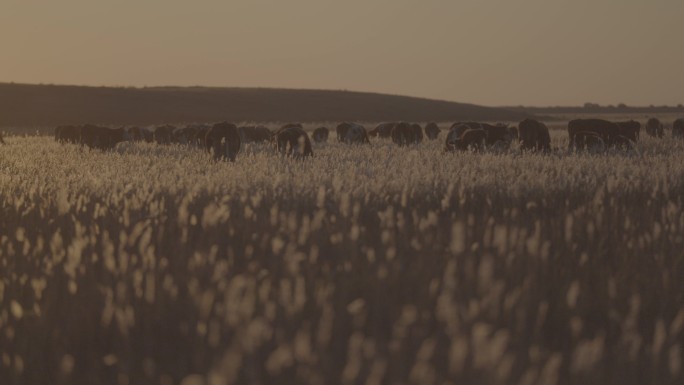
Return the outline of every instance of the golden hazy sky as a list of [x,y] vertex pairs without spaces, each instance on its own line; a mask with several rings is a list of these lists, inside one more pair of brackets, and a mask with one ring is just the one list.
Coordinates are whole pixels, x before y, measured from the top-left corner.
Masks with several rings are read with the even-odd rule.
[[0,81],[11,82],[128,86],[187,85],[342,89],[410,95],[489,105],[577,105],[588,101],[606,104],[625,103],[635,105],[684,103],[684,0],[365,0],[194,0],[61,0],[57,1],[1,0],[0,15]]

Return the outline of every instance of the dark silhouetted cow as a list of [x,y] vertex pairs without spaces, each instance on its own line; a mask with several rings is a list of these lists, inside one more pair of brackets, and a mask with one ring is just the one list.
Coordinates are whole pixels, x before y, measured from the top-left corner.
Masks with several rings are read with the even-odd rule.
[[320,143],[327,142],[329,135],[329,130],[325,127],[319,127],[314,130],[312,135],[314,142]]
[[675,138],[684,138],[684,119],[680,118],[680,119],[675,120],[672,127],[672,136]]
[[435,123],[431,122],[426,125],[424,129],[426,137],[431,140],[435,140],[439,136],[440,130],[439,126]]
[[617,139],[616,137],[617,142],[612,145],[618,145],[626,139],[633,142],[637,142],[639,138],[641,128],[641,124],[638,122],[633,120],[629,120],[631,121],[616,122],[619,128],[619,135]]
[[197,131],[197,127],[194,125],[190,125],[188,126],[179,128],[175,128],[172,133],[172,142],[174,143],[186,145],[193,144]]
[[[586,149],[590,143],[593,149],[604,148],[619,146],[630,146],[630,142],[635,135],[638,135],[638,130],[636,134],[633,128],[626,128],[624,123],[619,124],[600,119],[577,119],[568,122],[569,146],[570,149]],[[582,140],[578,140],[581,136]],[[600,139],[600,144],[597,139]]]
[[291,125],[286,125],[280,129],[274,134],[272,139],[276,149],[279,153],[296,158],[302,159],[306,157],[313,157],[313,152],[311,142],[308,136],[301,126]]
[[415,123],[414,123],[410,125],[413,129],[416,142],[417,143],[421,143],[424,137],[422,128],[419,124]]
[[487,133],[483,128],[473,128],[466,124],[458,124],[456,125],[452,125],[445,141],[445,151],[449,152],[456,151],[466,151],[471,150],[476,151],[480,151],[484,149],[486,145]]
[[574,138],[575,148],[583,149],[592,152],[601,152],[605,151],[608,147],[603,137],[591,131],[580,131],[576,132]]
[[213,125],[206,133],[204,143],[208,152],[212,153],[214,159],[217,160],[226,159],[232,161],[234,161],[241,148],[241,142],[238,129],[234,124],[226,122],[221,122]]
[[336,129],[337,134],[340,141],[347,144],[366,144],[370,143],[365,127],[355,123],[344,122],[338,125]]
[[406,146],[417,143],[418,141],[415,128],[409,123],[405,122],[399,122],[392,127],[391,137],[392,141],[396,144],[400,146]]
[[[451,132],[453,128],[459,126],[465,126],[471,129],[481,129],[485,131],[486,135],[485,145],[491,147],[508,148],[512,142],[513,138],[516,136],[514,129],[502,124],[492,125],[492,124],[476,122],[458,122],[451,125],[450,132]],[[460,129],[463,130],[463,127]]]
[[266,142],[270,140],[273,134],[267,127],[259,125],[260,126],[243,126],[239,128],[240,135],[243,143],[258,142]]
[[645,128],[646,133],[650,136],[653,137],[662,138],[664,135],[664,128],[661,122],[656,118],[650,118],[647,122]]
[[159,126],[155,128],[154,133],[154,141],[158,144],[171,144],[173,141],[173,135],[176,128],[172,126],[168,125],[162,125],[164,126]]
[[80,134],[80,143],[89,147],[90,148],[94,148],[102,150],[106,150],[114,148],[117,143],[127,140],[125,129],[121,128],[113,129],[89,124],[81,127]]
[[487,133],[486,145],[492,147],[496,147],[502,149],[509,148],[515,136],[514,131],[509,126],[502,124],[490,125],[492,124],[482,123],[481,126]]
[[522,151],[550,151],[550,136],[548,127],[544,124],[538,121],[531,119],[526,119],[519,123],[517,132],[520,143],[520,147]]
[[[131,141],[138,142],[148,141],[147,140],[146,135],[145,135],[147,131],[150,135],[151,133],[149,131],[139,127],[129,127],[125,128],[126,133]],[[150,136],[150,142],[151,140],[151,134]]]
[[336,128],[336,137],[338,142],[344,142],[346,135],[346,134],[349,129],[351,125],[350,124],[345,122],[346,123],[340,123]]
[[206,125],[202,124],[204,125],[197,125],[194,136],[192,140],[192,145],[202,148],[206,148],[206,144],[205,142],[206,136],[209,131],[212,127],[210,125]]
[[375,127],[373,130],[369,131],[368,135],[372,137],[389,138],[391,137],[392,130],[397,123],[395,122],[388,122],[386,123],[382,123]]

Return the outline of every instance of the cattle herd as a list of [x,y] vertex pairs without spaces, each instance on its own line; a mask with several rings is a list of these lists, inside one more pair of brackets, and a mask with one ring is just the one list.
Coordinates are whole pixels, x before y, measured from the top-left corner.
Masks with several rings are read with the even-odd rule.
[[[200,147],[213,154],[215,159],[235,160],[244,142],[270,142],[278,153],[298,158],[314,156],[311,140],[301,124],[286,124],[274,132],[263,126],[240,126],[226,122],[211,125],[191,125],[180,128],[168,125],[159,126],[153,129],[134,127],[110,128],[88,124],[79,126],[60,126],[55,129],[55,140],[64,143],[75,143],[102,150],[112,149],[118,142],[133,141],[156,143],[162,145],[175,143]],[[445,151],[481,151],[487,149],[507,149],[516,138],[519,142],[521,151],[546,152],[551,150],[549,130],[545,124],[532,119],[525,119],[516,126],[475,122],[457,122],[450,126],[445,141]],[[621,148],[628,148],[639,139],[641,124],[635,121],[615,122],[599,119],[578,119],[568,122],[569,150]],[[336,126],[336,141],[348,144],[370,144],[370,137],[388,138],[398,146],[407,146],[421,142],[426,138],[433,141],[439,137],[440,129],[436,123],[428,123],[424,128],[415,123],[401,122],[381,123],[368,132],[364,126],[356,123],[344,122]],[[646,135],[662,139],[665,131],[663,125],[657,118],[650,118],[645,126]],[[326,142],[330,135],[327,127],[318,127],[311,133],[315,143]],[[684,138],[684,119],[677,119],[672,126],[672,138]],[[4,143],[0,135],[0,145]]]

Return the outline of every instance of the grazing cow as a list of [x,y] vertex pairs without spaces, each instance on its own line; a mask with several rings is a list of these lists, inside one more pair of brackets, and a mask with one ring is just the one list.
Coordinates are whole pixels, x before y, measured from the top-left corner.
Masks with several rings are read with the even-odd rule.
[[180,128],[175,128],[172,133],[172,143],[183,144],[188,145],[192,143],[197,131],[197,126],[188,126]]
[[591,152],[602,152],[606,150],[607,144],[602,136],[592,131],[580,131],[575,133],[574,138],[575,147],[578,148],[584,149]]
[[329,130],[325,127],[318,127],[313,131],[313,135],[312,135],[314,142],[320,143],[325,142],[327,142],[329,135]]
[[312,145],[308,136],[301,126],[291,125],[286,125],[277,131],[273,136],[273,141],[277,151],[283,155],[290,156],[295,158],[302,159],[308,156],[313,157]]
[[440,129],[436,123],[432,122],[430,122],[425,126],[424,130],[426,135],[428,139],[433,140],[437,139],[438,136],[440,132]]
[[266,142],[270,140],[273,134],[267,127],[259,125],[260,126],[245,126],[239,127],[240,136],[243,143],[256,142]]
[[404,122],[399,122],[392,127],[391,137],[392,141],[396,144],[400,146],[406,146],[417,143],[418,139],[416,136],[416,131],[412,125],[408,123]]
[[664,135],[664,128],[661,122],[656,118],[650,118],[647,122],[645,128],[645,130],[648,135],[652,137],[662,138]]
[[487,146],[490,146],[502,148],[508,148],[511,144],[515,135],[513,130],[509,126],[502,124],[490,125],[492,124],[482,123],[481,126],[487,134],[486,142]]
[[625,139],[636,143],[639,137],[641,126],[639,122],[632,120],[628,121],[622,122],[616,122],[620,130],[619,132],[619,136],[616,140],[619,142],[624,142]]
[[171,144],[173,141],[173,134],[176,128],[172,126],[168,125],[165,125],[156,127],[153,134],[154,140],[157,144]]
[[[570,149],[583,148],[588,148],[587,143],[593,144],[594,149],[601,147],[607,148],[615,146],[628,145],[630,141],[630,137],[636,136],[634,129],[626,129],[619,124],[600,119],[577,119],[568,122],[569,146]],[[600,146],[595,143],[599,143],[596,138],[600,139]],[[581,136],[582,140],[578,140]]]
[[348,144],[369,144],[370,142],[365,128],[359,124],[353,123],[344,122],[337,126],[336,131],[338,136],[338,140]]
[[445,151],[449,152],[456,151],[465,151],[469,150],[480,151],[484,149],[486,145],[487,133],[483,128],[472,128],[466,124],[461,124],[459,125],[452,125],[445,142]]
[[153,143],[154,141],[154,132],[152,128],[142,128],[141,131],[145,142],[148,143]]
[[75,144],[80,143],[81,131],[81,126],[65,125],[56,127],[55,132],[55,140],[62,143],[73,143]]
[[372,137],[389,138],[391,137],[391,134],[394,127],[394,126],[399,123],[393,122],[390,122],[386,123],[381,123],[368,133],[368,135]]
[[675,138],[684,138],[684,119],[680,117],[680,119],[675,120],[672,127],[672,136]]
[[466,127],[472,129],[481,129],[485,131],[486,135],[486,140],[485,142],[487,146],[504,147],[509,147],[515,135],[515,130],[503,124],[492,125],[487,123],[471,122],[458,122],[451,125],[450,131],[459,126],[466,126],[460,128],[461,132]]
[[241,146],[241,141],[238,128],[234,124],[226,122],[221,122],[213,125],[206,133],[204,143],[208,152],[213,153],[214,160],[227,159],[234,162]]
[[126,141],[126,134],[124,128],[113,129],[89,124],[81,127],[80,134],[80,143],[92,148],[96,148],[102,150],[106,150],[114,148],[118,142]]
[[509,129],[511,134],[514,139],[519,137],[519,130],[517,126],[510,126]]
[[464,123],[455,123],[451,125],[448,135],[451,135],[455,137],[455,138],[459,138],[466,129],[481,129],[481,124],[473,122],[468,122]]
[[344,142],[346,135],[346,134],[349,129],[351,125],[350,124],[345,122],[340,124],[336,127],[336,134],[338,142]]
[[205,141],[206,135],[211,128],[212,127],[208,125],[203,124],[201,125],[197,125],[195,130],[194,135],[191,139],[190,144],[201,148],[206,148]]
[[520,141],[520,148],[524,151],[550,151],[550,136],[548,127],[544,124],[538,121],[531,119],[526,119],[519,123],[517,134],[518,138]]
[[141,142],[146,141],[145,131],[150,132],[147,130],[145,130],[139,127],[129,127],[125,128],[126,133],[130,140],[136,142]]
[[421,143],[423,139],[423,130],[422,128],[419,124],[415,123],[414,123],[410,125],[414,131],[414,135],[415,137],[416,143]]

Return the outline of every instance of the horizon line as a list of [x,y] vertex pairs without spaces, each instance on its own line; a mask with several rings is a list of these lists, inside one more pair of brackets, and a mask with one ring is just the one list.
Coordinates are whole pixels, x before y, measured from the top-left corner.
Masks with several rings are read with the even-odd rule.
[[145,85],[141,86],[131,85],[101,85],[83,84],[35,83],[8,81],[0,81],[0,85],[38,86],[61,87],[98,88],[127,89],[143,90],[148,89],[210,89],[219,90],[223,89],[246,90],[277,90],[300,91],[333,92],[345,92],[349,93],[378,95],[416,99],[450,103],[488,108],[509,109],[559,109],[563,108],[570,109],[655,109],[659,108],[674,109],[684,109],[684,105],[681,103],[674,105],[663,104],[659,105],[652,104],[639,106],[635,105],[628,105],[622,102],[611,104],[604,104],[588,102],[576,105],[518,105],[514,104],[502,105],[493,105],[477,104],[470,102],[464,102],[430,97],[391,93],[375,91],[366,91],[343,89],[277,87],[271,86],[254,86],[250,87],[240,86],[214,85],[155,85],[151,86]]

